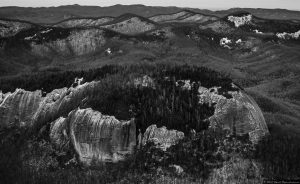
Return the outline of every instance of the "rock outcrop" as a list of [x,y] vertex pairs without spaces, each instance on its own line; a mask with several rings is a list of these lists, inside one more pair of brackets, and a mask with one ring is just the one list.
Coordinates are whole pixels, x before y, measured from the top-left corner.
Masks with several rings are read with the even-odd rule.
[[89,109],[76,109],[69,113],[68,118],[60,118],[53,122],[50,132],[51,141],[55,143],[60,148],[64,146],[70,140],[74,149],[78,155],[81,162],[85,164],[90,165],[93,161],[97,162],[101,161],[108,162],[117,162],[126,158],[125,156],[132,153],[136,145],[136,128],[134,120],[126,121],[119,121],[113,116],[102,115],[100,112]]
[[148,142],[152,142],[159,148],[165,151],[165,150],[173,145],[174,145],[180,140],[184,138],[184,133],[180,131],[174,130],[166,130],[168,129],[164,126],[158,129],[156,125],[150,125],[146,130],[143,136],[142,144],[144,145],[148,143]]
[[52,143],[57,149],[64,150],[64,148],[69,147],[70,137],[69,139],[68,132],[68,126],[66,122],[66,118],[61,117],[51,123],[50,129],[50,133],[49,136]]
[[218,88],[212,88],[208,89],[201,86],[198,91],[200,103],[215,104],[215,110],[214,115],[209,118],[211,128],[212,127],[220,126],[224,129],[228,129],[235,135],[243,136],[248,133],[250,141],[254,143],[258,141],[263,137],[269,133],[262,111],[254,100],[242,90],[228,92],[233,98],[228,98],[218,93]]
[[13,93],[9,93],[2,95],[2,93],[0,94],[2,97],[0,98],[2,102],[0,102],[0,128],[6,127],[17,126],[31,126],[27,123],[31,123],[32,118],[38,109],[41,102],[43,98],[40,90],[32,92],[26,91],[22,89],[15,89],[17,90]]
[[66,116],[70,112],[76,108],[83,104],[87,97],[97,93],[97,87],[99,90],[99,82],[89,82],[75,87],[56,89],[49,93],[44,97],[42,97],[42,92],[39,90],[33,92],[27,91],[21,89],[17,89],[14,93],[9,93],[5,94],[1,104],[0,105],[0,127],[7,127],[11,124],[18,125],[25,125],[28,127],[39,127],[45,125],[45,123],[51,122],[62,116]]
[[239,27],[246,24],[251,24],[251,22],[252,18],[253,18],[251,14],[247,14],[249,15],[237,16],[228,16],[227,20],[228,18],[228,22],[229,21],[234,23],[235,27]]

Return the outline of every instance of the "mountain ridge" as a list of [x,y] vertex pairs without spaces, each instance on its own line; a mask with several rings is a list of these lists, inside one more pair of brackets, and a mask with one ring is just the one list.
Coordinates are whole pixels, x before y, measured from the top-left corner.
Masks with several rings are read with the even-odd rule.
[[175,13],[186,9],[193,11],[197,13],[201,13],[210,15],[214,15],[220,17],[224,16],[232,12],[237,11],[241,9],[248,11],[253,14],[259,17],[267,18],[292,19],[299,19],[300,15],[300,11],[296,11],[281,9],[271,10],[273,9],[261,9],[237,8],[225,10],[211,11],[211,10],[192,8],[183,8],[171,6],[169,7],[161,7],[138,5],[118,5],[106,7],[90,6],[81,6],[67,5],[69,6],[49,7],[34,8],[12,7],[0,7],[0,17],[2,17],[27,20],[32,22],[39,23],[52,23],[57,22],[73,17],[89,17],[114,16],[119,16],[122,14],[129,12],[145,17],[150,17],[159,14],[168,13],[166,14]]

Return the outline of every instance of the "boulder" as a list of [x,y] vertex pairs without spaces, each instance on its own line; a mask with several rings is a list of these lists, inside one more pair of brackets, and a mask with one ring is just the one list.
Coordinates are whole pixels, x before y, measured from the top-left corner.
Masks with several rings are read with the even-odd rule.
[[55,143],[59,147],[63,146],[69,138],[74,149],[78,155],[81,162],[89,166],[93,162],[117,162],[125,159],[126,155],[130,154],[133,152],[136,145],[136,128],[134,120],[126,121],[119,121],[113,116],[104,115],[97,111],[90,109],[79,109],[79,108],[69,113],[68,118],[60,118],[53,122],[53,126],[51,126],[50,135],[51,141]]
[[165,151],[166,151],[166,149],[178,143],[178,141],[184,138],[184,133],[180,131],[174,130],[166,130],[168,129],[164,126],[158,129],[156,125],[150,125],[146,130],[143,136],[142,144],[145,145],[149,142],[154,142],[158,149],[159,148]]

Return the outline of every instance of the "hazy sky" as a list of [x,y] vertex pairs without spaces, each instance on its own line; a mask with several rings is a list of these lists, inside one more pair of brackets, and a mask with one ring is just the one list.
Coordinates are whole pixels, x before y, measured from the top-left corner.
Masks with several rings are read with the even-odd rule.
[[142,4],[154,6],[174,6],[185,7],[198,8],[219,9],[223,9],[235,7],[268,8],[280,8],[296,10],[300,10],[300,0],[0,0],[0,6],[13,6],[36,7],[44,7],[55,6],[76,4],[85,5],[110,6],[116,4]]

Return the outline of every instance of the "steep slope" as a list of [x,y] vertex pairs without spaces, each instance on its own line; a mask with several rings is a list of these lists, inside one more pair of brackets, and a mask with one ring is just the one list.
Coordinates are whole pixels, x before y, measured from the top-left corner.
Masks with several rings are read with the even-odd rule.
[[63,146],[65,142],[61,139],[70,140],[72,145],[79,156],[79,160],[83,163],[89,165],[94,161],[99,162],[117,162],[125,159],[125,156],[133,152],[136,144],[136,129],[134,120],[128,121],[120,121],[112,116],[102,115],[100,112],[89,109],[77,109],[70,112],[67,118],[60,118],[54,122],[51,130],[52,134],[52,142],[58,142],[59,147]]
[[4,19],[0,19],[0,38],[3,37],[8,37],[13,36],[20,32],[21,31],[29,29],[38,26],[31,23],[23,21],[15,20]]
[[107,25],[104,25],[101,27],[106,28],[120,33],[127,34],[136,34],[141,33],[152,30],[156,28],[156,24],[152,21],[143,17],[138,16],[133,14],[125,14],[117,18],[111,22],[107,23]]
[[170,14],[158,15],[151,17],[149,19],[159,23],[203,23],[209,21],[213,21],[219,19],[219,18],[214,16],[197,13],[187,10],[185,10],[174,14]]
[[226,21],[237,28],[239,28],[245,31],[260,34],[268,34],[270,33],[274,34],[286,32],[292,33],[296,32],[300,30],[300,23],[294,21],[288,20],[282,21],[284,20],[268,19],[263,19],[255,16],[248,12],[243,11],[241,12],[237,12],[227,15],[222,19]]
[[68,28],[81,27],[97,27],[101,26],[101,25],[109,22],[114,20],[114,18],[112,17],[102,17],[98,18],[73,18],[65,20],[62,21],[54,24],[53,26],[56,27]]
[[37,55],[43,56],[47,56],[57,54],[65,56],[72,55],[82,55],[91,53],[102,47],[105,43],[106,41],[104,37],[104,33],[103,30],[95,29],[86,29],[84,30],[76,30],[70,31],[68,36],[65,38],[52,41],[39,43],[31,42],[30,45],[33,53]]
[[[91,17],[114,16],[119,16],[123,14],[128,12],[136,14],[141,16],[148,17],[154,16],[160,14],[174,14],[184,10],[183,8],[175,7],[161,7],[138,5],[122,5],[118,4],[113,6],[105,7],[72,5],[55,7],[28,8],[18,7],[0,7],[0,17],[5,17],[5,18],[26,20],[31,22],[40,23],[45,23],[49,24],[58,22],[69,18],[78,17]],[[254,15],[260,17],[270,19],[280,19],[284,20],[291,19],[299,19],[300,15],[299,11],[294,11],[282,9],[264,9],[238,8],[226,10],[216,11],[201,9],[190,8],[193,12],[218,16],[219,17],[223,17],[231,13],[238,11],[246,11],[250,12]]]

